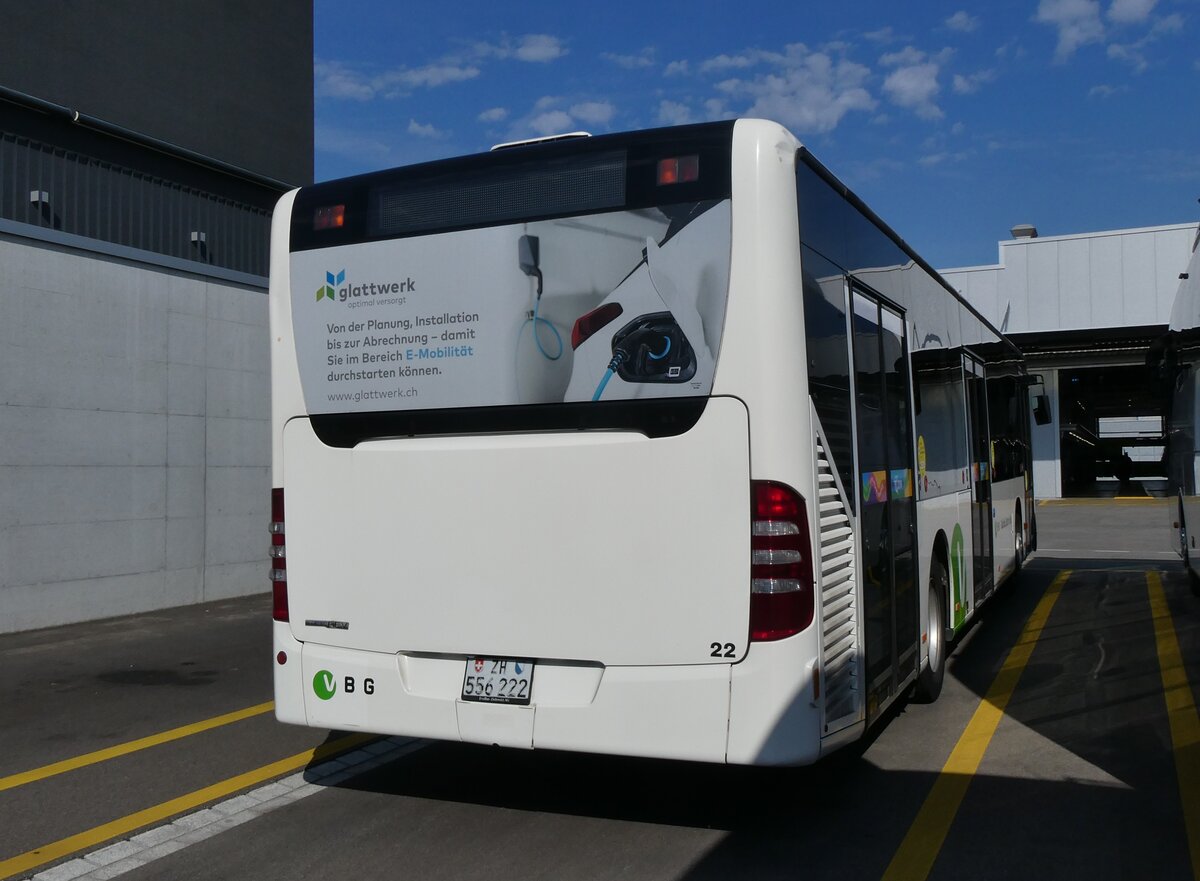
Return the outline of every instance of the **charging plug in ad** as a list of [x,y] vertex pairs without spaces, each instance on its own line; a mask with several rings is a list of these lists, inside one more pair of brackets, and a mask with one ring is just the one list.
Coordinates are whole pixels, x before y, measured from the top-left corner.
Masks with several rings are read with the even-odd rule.
[[678,383],[687,381],[695,375],[697,363],[695,352],[681,328],[669,311],[640,315],[616,333],[612,340],[612,349],[617,366],[616,373],[624,382],[651,383]]

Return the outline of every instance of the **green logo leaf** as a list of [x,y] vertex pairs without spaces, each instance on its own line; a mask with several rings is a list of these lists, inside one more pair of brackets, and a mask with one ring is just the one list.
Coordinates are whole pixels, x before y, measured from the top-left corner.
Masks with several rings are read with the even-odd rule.
[[314,692],[319,699],[326,701],[331,699],[336,693],[337,689],[336,682],[332,673],[326,670],[319,670],[313,678],[313,686]]

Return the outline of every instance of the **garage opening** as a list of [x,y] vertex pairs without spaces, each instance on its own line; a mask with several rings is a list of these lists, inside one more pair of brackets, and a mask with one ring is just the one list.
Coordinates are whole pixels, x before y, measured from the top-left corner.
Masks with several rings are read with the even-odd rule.
[[1163,391],[1145,365],[1067,369],[1060,370],[1060,438],[1062,491],[1065,497],[1160,497],[1165,493],[1166,483]]

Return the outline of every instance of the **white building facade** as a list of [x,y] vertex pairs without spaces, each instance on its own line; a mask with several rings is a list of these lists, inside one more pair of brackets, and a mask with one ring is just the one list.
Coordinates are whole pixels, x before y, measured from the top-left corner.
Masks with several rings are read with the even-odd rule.
[[[1128,431],[1131,445],[1124,447],[1147,464],[1138,470],[1152,485],[1150,460],[1157,449],[1146,435],[1147,426],[1162,423],[1144,410],[1150,391],[1138,401],[1136,370],[1144,369],[1148,345],[1166,331],[1174,299],[1199,233],[1195,223],[1040,238],[1027,226],[1028,235],[1000,242],[998,264],[940,270],[943,276],[1001,330],[1014,338],[1028,356],[1030,372],[1040,374],[1052,404],[1052,423],[1033,428],[1034,476],[1038,498],[1058,498],[1089,482],[1087,476],[1064,466],[1064,444],[1101,444],[1103,432]],[[1088,385],[1088,369],[1107,368],[1108,374],[1095,376],[1096,384],[1133,401],[1130,411],[1122,415],[1119,400],[1096,400],[1090,415],[1071,403],[1079,400],[1063,387],[1064,380]],[[1101,463],[1094,477],[1112,477]],[[1075,430],[1085,420],[1092,429]]]

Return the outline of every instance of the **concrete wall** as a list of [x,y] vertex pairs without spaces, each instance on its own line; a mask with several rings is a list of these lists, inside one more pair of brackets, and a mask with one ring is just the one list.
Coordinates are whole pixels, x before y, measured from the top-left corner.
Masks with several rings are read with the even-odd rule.
[[1004,333],[1017,333],[1125,327],[1167,324],[1179,283],[1179,274],[1187,268],[1197,231],[1195,223],[1160,227],[999,242],[1000,261],[999,265],[940,270],[942,275]]
[[8,235],[0,235],[0,633],[260,592],[268,588],[266,555],[269,512],[269,369],[266,290]]

